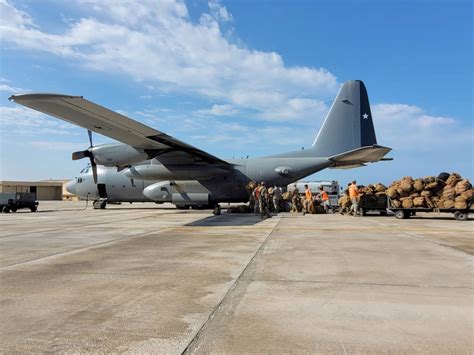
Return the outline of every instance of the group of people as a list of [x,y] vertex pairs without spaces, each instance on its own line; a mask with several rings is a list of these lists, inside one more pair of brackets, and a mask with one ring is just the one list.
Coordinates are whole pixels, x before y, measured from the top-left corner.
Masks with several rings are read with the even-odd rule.
[[299,190],[295,184],[292,191],[291,208],[291,212],[297,212],[302,211],[303,215],[307,213],[313,213],[315,208],[315,203],[317,203],[323,207],[325,212],[328,213],[331,209],[331,205],[329,197],[327,193],[321,185],[319,188],[319,193],[314,196],[311,190],[307,184],[304,185],[304,197],[302,203],[301,202]]
[[[253,187],[250,192],[250,207],[254,212],[256,214],[260,214],[264,218],[271,218],[270,212],[279,212],[284,208],[282,198],[283,191],[281,187],[276,185],[268,188],[265,182],[261,182]],[[332,209],[329,197],[323,187],[319,187],[319,193],[314,196],[308,185],[304,185],[304,197],[301,197],[299,190],[296,183],[290,193],[291,207],[291,212],[303,212],[303,215],[307,213],[314,213],[315,209],[315,205],[321,205],[326,213]]]
[[264,181],[256,185],[250,195],[250,205],[253,209],[255,214],[261,214],[262,218],[271,218],[270,212],[280,212],[280,203],[283,191],[281,187],[275,185],[275,186],[268,188],[267,187]]

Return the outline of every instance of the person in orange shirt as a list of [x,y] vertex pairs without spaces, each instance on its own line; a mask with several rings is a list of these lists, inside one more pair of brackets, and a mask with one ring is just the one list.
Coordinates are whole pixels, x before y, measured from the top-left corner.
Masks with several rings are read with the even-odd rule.
[[352,205],[349,213],[353,213],[354,216],[357,216],[358,214],[359,191],[357,187],[357,186],[355,179],[349,187],[349,195]]
[[329,197],[327,193],[321,185],[319,188],[320,193],[318,194],[317,198],[321,200],[321,203],[326,213],[328,213],[328,212],[330,208],[330,201]]
[[312,194],[311,190],[307,184],[304,185],[305,191],[305,198],[304,209],[304,213],[311,213],[313,208],[313,201]]

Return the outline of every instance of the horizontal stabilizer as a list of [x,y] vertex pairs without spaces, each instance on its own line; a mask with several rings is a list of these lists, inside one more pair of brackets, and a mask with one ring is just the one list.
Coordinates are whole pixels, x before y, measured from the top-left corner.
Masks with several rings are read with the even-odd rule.
[[365,164],[354,164],[350,165],[344,165],[330,166],[329,169],[338,169],[345,170],[354,168],[363,167],[367,165]]
[[384,157],[387,153],[391,151],[391,148],[381,146],[377,145],[372,145],[374,146],[363,147],[330,157],[329,159],[332,163],[331,168],[345,168],[345,169],[363,166],[367,163],[377,162],[384,159]]

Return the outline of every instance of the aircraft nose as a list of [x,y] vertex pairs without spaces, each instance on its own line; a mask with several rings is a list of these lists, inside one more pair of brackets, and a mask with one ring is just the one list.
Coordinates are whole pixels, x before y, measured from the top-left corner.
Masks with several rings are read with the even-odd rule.
[[77,194],[76,187],[76,181],[74,180],[70,180],[72,181],[67,182],[65,186],[66,190],[70,193],[75,195]]

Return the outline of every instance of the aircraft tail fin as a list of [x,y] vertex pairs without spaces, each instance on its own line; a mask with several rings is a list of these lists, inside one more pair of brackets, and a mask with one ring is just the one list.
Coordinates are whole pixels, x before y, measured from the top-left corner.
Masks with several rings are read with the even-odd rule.
[[337,96],[313,144],[314,155],[321,157],[332,157],[364,147],[368,147],[377,145],[377,143],[368,96],[364,83],[359,80],[351,80],[344,83]]

